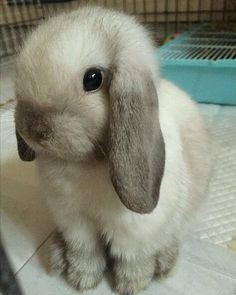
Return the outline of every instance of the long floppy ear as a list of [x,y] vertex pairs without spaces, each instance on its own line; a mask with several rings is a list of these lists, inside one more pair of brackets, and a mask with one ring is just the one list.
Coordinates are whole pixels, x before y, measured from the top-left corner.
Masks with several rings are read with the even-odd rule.
[[109,155],[111,179],[114,187],[119,197],[125,206],[131,210],[140,213],[150,213],[156,206],[158,202],[161,182],[164,171],[165,155],[165,147],[160,127],[158,111],[158,99],[155,85],[152,78],[151,73],[141,71],[140,69],[135,68],[133,69],[119,69],[114,71],[110,87],[110,109],[109,132]]
[[31,149],[20,135],[16,129],[17,146],[19,156],[21,160],[26,161],[33,161],[35,158],[35,152]]

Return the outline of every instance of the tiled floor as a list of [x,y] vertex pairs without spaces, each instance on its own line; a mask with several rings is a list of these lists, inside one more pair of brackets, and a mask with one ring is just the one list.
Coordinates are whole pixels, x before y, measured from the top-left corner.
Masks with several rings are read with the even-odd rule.
[[[230,250],[227,246],[231,238],[236,232],[236,187],[235,183],[236,175],[236,107],[225,107],[205,105],[201,105],[202,112],[206,118],[213,138],[213,151],[215,159],[215,165],[209,191],[210,196],[208,205],[204,209],[195,226],[192,234],[183,246],[179,261],[174,275],[166,280],[153,282],[148,289],[139,294],[145,295],[236,295],[236,252]],[[1,108],[1,190],[1,231],[4,243],[22,287],[25,295],[74,295],[79,293],[71,288],[60,278],[50,276],[47,271],[47,239],[52,231],[53,227],[41,196],[39,184],[33,163],[26,163],[19,160],[16,151],[16,143],[14,133],[13,106],[11,103]],[[1,78],[1,92],[0,100],[13,97],[11,69],[6,68]],[[90,295],[106,295],[113,294],[105,278],[97,289],[87,292]]]

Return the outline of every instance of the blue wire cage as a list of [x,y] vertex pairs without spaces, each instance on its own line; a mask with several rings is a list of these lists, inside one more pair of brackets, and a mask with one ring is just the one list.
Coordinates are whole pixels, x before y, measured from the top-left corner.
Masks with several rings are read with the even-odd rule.
[[157,54],[161,64],[163,76],[176,84],[188,92],[196,101],[201,102],[236,105],[236,32],[218,31],[214,32],[213,30],[209,29],[209,25],[204,25],[198,28],[194,28],[187,32],[183,33],[177,38],[162,46]]

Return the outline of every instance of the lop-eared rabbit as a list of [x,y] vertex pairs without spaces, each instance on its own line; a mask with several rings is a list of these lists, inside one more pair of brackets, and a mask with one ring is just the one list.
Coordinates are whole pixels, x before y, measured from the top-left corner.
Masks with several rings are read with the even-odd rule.
[[81,290],[93,288],[101,281],[106,265],[106,256],[113,259],[114,289],[122,295],[135,293],[148,285],[154,276],[166,276],[174,266],[178,253],[179,246],[185,235],[192,217],[204,198],[209,172],[208,136],[198,108],[185,92],[160,77],[158,64],[154,54],[154,46],[148,33],[134,18],[119,12],[96,7],[86,7],[51,18],[36,29],[26,41],[18,57],[16,85],[17,103],[15,115],[19,155],[24,160],[36,160],[46,200],[57,229],[51,239],[51,268],[58,273],[63,273],[70,284]]

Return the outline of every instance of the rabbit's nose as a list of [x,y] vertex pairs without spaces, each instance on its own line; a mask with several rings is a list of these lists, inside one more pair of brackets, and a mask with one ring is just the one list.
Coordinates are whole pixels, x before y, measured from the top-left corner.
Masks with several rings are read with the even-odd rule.
[[36,142],[40,142],[49,138],[50,133],[50,129],[46,121],[45,122],[43,118],[35,120],[30,120],[27,124],[27,130],[29,135],[32,140]]
[[21,103],[17,105],[15,116],[17,129],[27,138],[32,141],[36,143],[41,143],[49,138],[50,134],[51,134],[51,130],[49,122],[49,118],[48,114],[39,109],[35,108],[28,104],[24,103],[25,104]]

